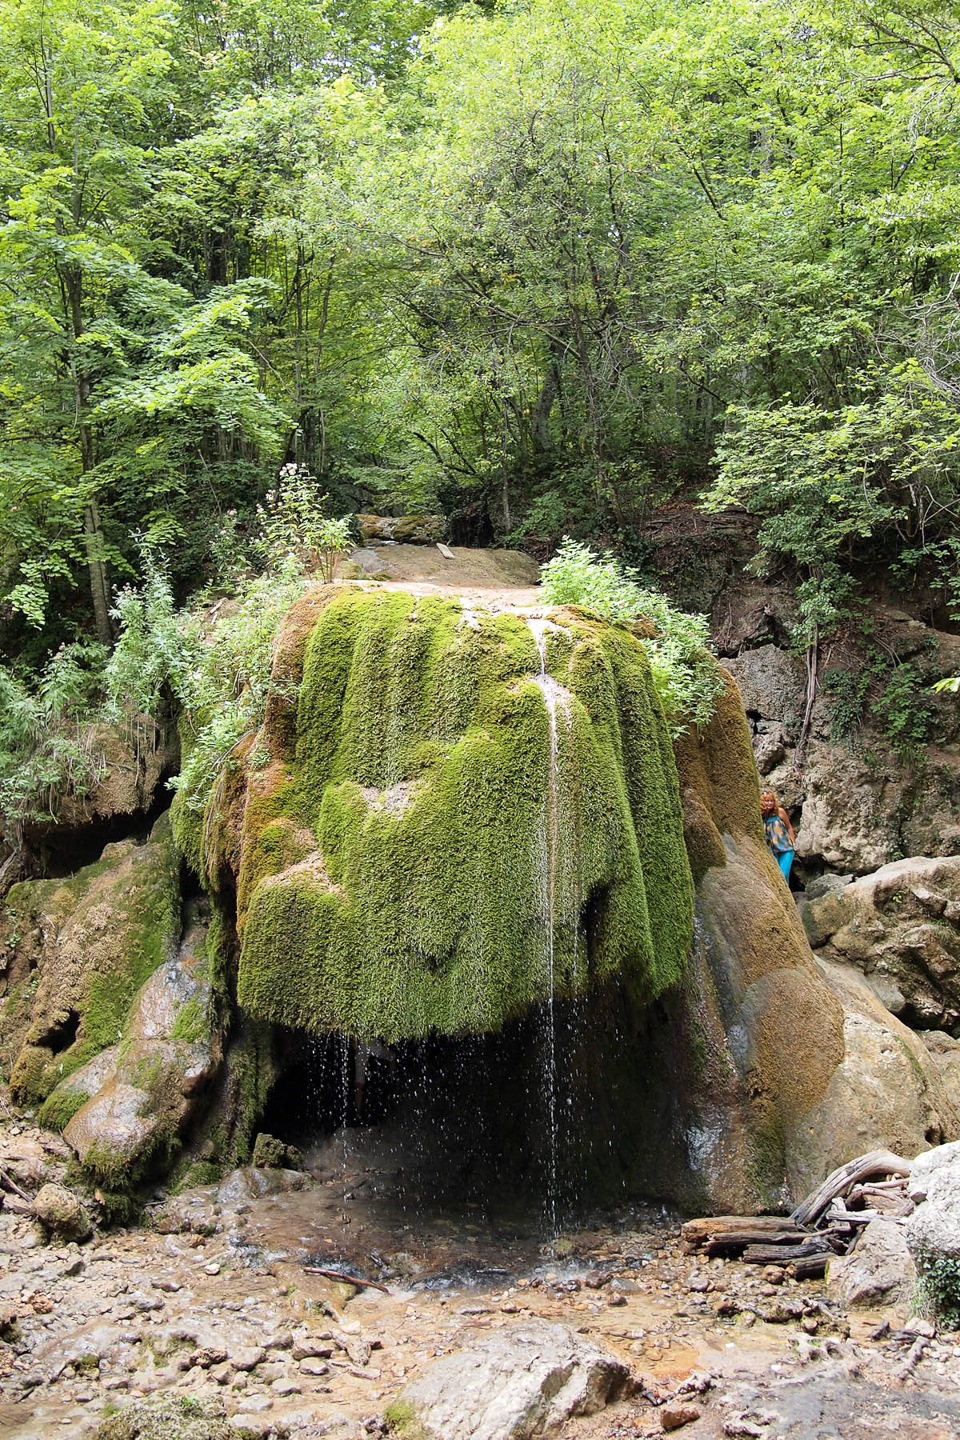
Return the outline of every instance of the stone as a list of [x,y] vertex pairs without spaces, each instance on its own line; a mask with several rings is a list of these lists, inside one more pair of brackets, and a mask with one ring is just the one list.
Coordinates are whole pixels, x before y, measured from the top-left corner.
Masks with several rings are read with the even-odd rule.
[[17,934],[16,963],[7,980],[11,995],[18,995],[23,984],[23,1002],[6,1008],[0,1019],[0,1065],[9,1075],[13,1098],[24,1103],[41,1104],[40,1122],[59,1129],[76,1110],[84,1091],[68,1090],[54,1102],[53,1093],[65,1072],[73,1071],[121,1038],[135,994],[153,970],[175,950],[180,929],[179,859],[174,849],[168,816],[157,822],[146,845],[125,841],[105,846],[101,859],[66,878],[23,882],[10,888],[0,922],[0,954],[8,933]]
[[805,1182],[801,1195],[811,1192],[832,1168],[881,1145],[901,1155],[912,1155],[933,1141],[960,1134],[960,1119],[929,1053],[917,1036],[884,1008],[860,972],[852,966],[821,962],[822,976],[844,1009],[844,1056],[831,1077],[824,1099],[807,1115],[806,1126],[797,1133],[795,1145],[796,1158]]
[[631,1373],[625,1364],[561,1326],[533,1320],[529,1324],[482,1335],[466,1347],[440,1359],[403,1390],[398,1405],[418,1423],[426,1440],[527,1440],[553,1432],[572,1417],[596,1413],[628,1390]]
[[251,1159],[252,1167],[295,1170],[302,1169],[303,1157],[299,1150],[264,1132],[260,1132],[256,1138]]
[[960,1022],[960,924],[947,918],[947,905],[960,900],[960,856],[946,857],[915,857],[894,862],[824,895],[804,896],[799,909],[811,943],[824,959],[857,965],[883,1004],[915,1027],[949,1029]]
[[698,1407],[690,1405],[665,1405],[659,1411],[660,1424],[664,1432],[672,1432],[699,1419],[702,1412]]
[[941,1258],[960,1259],[960,1142],[954,1142],[920,1154],[914,1159],[910,1180],[910,1194],[917,1207],[907,1221],[906,1230],[908,1245],[913,1256],[922,1264],[925,1260]]
[[874,1219],[864,1228],[854,1249],[844,1256],[829,1260],[827,1281],[829,1290],[847,1307],[864,1307],[909,1301],[916,1278],[916,1269],[907,1242],[906,1232],[902,1226],[886,1219]]
[[42,1187],[32,1202],[33,1213],[50,1235],[60,1239],[84,1241],[90,1238],[93,1232],[93,1224],[88,1211],[80,1200],[72,1191],[61,1185],[49,1183]]
[[408,544],[433,544],[444,539],[446,528],[446,518],[441,515],[382,516],[370,514],[358,514],[356,518],[364,542],[369,544],[386,541]]
[[[83,1163],[104,1185],[125,1189],[125,1177],[140,1173],[155,1153],[184,1132],[202,1096],[219,1069],[221,1050],[209,1017],[210,984],[200,963],[205,937],[204,927],[193,927],[176,953],[166,958],[135,995],[127,1021],[127,1037],[123,1046],[112,1047],[110,1067],[105,1069],[103,1056],[98,1057],[96,1074],[72,1077],[72,1085],[90,1096],[65,1126],[64,1137]],[[56,1100],[63,1088],[59,1086],[50,1099]]]

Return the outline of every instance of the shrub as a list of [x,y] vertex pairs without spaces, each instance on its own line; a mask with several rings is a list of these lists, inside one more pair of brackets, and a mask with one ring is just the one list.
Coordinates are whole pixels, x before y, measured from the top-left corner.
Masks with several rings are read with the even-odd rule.
[[656,635],[640,639],[648,655],[656,689],[676,737],[692,724],[702,726],[710,719],[723,686],[719,671],[706,649],[709,635],[706,617],[676,610],[662,593],[641,586],[636,570],[622,565],[607,551],[600,557],[585,546],[566,537],[556,555],[540,569],[545,598],[553,605],[572,604],[616,623],[645,618],[655,626]]
[[938,1255],[916,1255],[918,1274],[918,1299],[922,1308],[931,1310],[943,1327],[952,1330],[960,1329],[960,1256]]

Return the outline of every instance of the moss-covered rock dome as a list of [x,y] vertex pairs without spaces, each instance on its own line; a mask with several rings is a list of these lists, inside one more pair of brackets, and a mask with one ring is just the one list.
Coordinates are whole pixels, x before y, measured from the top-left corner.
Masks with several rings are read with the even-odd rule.
[[247,753],[235,800],[215,794],[206,825],[205,869],[213,878],[227,866],[237,878],[238,1001],[249,1014],[317,1034],[333,1030],[391,1040],[439,1032],[490,1031],[554,994],[571,995],[619,973],[637,997],[648,1001],[680,978],[692,940],[692,882],[684,845],[677,776],[669,733],[653,690],[644,649],[631,631],[565,609],[531,616],[466,609],[458,599],[348,588],[293,615],[264,729]]

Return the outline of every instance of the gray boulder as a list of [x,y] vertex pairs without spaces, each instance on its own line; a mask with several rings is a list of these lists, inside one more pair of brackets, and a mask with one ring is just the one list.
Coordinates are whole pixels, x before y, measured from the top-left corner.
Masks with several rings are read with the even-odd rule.
[[911,1253],[918,1259],[933,1257],[960,1258],[960,1142],[954,1142],[920,1154],[913,1163],[910,1181],[910,1194],[917,1207],[907,1223],[907,1237]]
[[527,1440],[556,1431],[572,1417],[596,1413],[625,1392],[631,1381],[629,1367],[562,1326],[533,1320],[525,1325],[484,1335],[465,1348],[438,1361],[402,1392],[398,1408],[407,1420],[419,1426],[425,1440]]
[[960,856],[936,858],[915,857],[891,863],[849,884],[801,902],[801,914],[811,945],[826,959],[858,966],[884,1007],[922,1029],[951,1029],[960,1022]]
[[895,1221],[881,1218],[871,1221],[864,1229],[854,1250],[847,1255],[830,1261],[828,1272],[828,1285],[844,1305],[851,1307],[896,1303],[900,1298],[908,1302],[916,1277],[916,1268],[910,1252],[904,1227]]

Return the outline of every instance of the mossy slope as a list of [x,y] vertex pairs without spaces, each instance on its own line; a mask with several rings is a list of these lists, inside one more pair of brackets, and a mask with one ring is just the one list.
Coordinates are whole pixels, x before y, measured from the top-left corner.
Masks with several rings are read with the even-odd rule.
[[620,972],[639,999],[648,1000],[679,980],[690,948],[693,887],[685,851],[674,757],[641,644],[629,631],[562,610],[533,625],[519,614],[470,614],[455,600],[350,589],[325,606],[309,633],[295,724],[261,736],[248,762],[238,888],[239,1002],[252,1015],[301,1029],[399,1037],[493,1029],[554,993],[567,996]]
[[127,841],[105,847],[101,860],[68,878],[23,882],[9,891],[0,937],[9,937],[13,974],[21,974],[0,1017],[0,1056],[16,1099],[24,1103],[41,1103],[58,1084],[122,1038],[132,1000],[141,986],[176,947],[180,926],[179,865],[167,817],[161,817],[145,845]]

